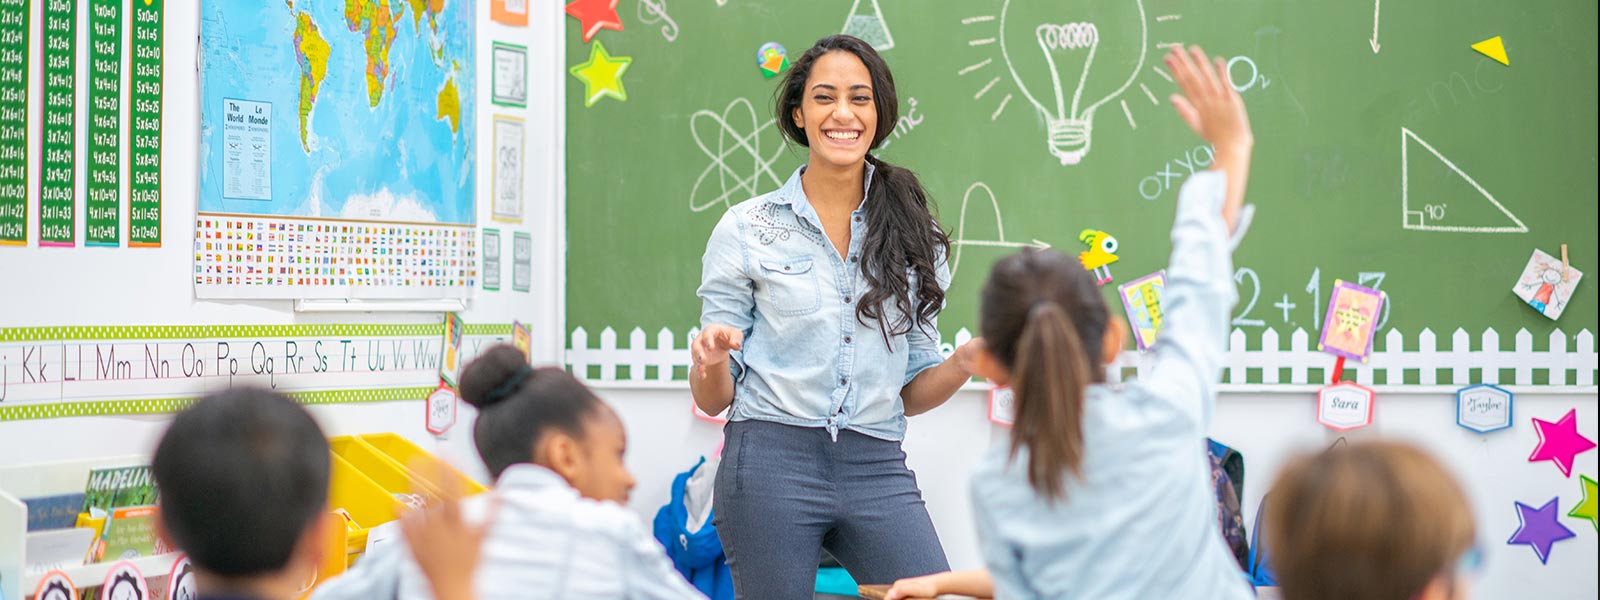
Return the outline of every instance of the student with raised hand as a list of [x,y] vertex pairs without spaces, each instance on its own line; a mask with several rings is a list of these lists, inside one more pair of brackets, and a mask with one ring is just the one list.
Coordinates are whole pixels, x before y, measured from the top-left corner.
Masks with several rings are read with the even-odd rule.
[[1368,600],[1463,600],[1470,597],[1470,580],[1481,565],[1482,553],[1477,544],[1471,505],[1457,482],[1432,456],[1412,446],[1387,442],[1351,443],[1347,448],[1296,457],[1282,469],[1265,508],[1267,547],[1272,550],[1271,564],[1283,600],[1327,600],[1357,598]]
[[257,388],[238,388],[205,397],[177,415],[162,437],[152,459],[152,473],[160,491],[158,531],[169,543],[185,552],[193,565],[200,600],[287,600],[298,597],[315,581],[328,527],[344,528],[327,508],[331,452],[322,432],[304,408],[279,394]]
[[776,126],[788,140],[807,149],[807,160],[781,188],[731,207],[712,231],[703,259],[701,332],[691,345],[690,385],[697,407],[712,415],[731,407],[715,489],[716,522],[738,597],[757,600],[810,600],[820,553],[824,546],[860,582],[881,582],[947,570],[948,563],[901,445],[907,417],[932,410],[947,401],[971,377],[969,344],[947,359],[940,354],[937,321],[949,282],[948,239],[931,212],[928,195],[912,171],[871,155],[894,132],[899,108],[893,76],[884,60],[867,43],[845,34],[823,38],[796,59],[774,93]]
[[1215,498],[1202,443],[1209,425],[1227,343],[1230,311],[1236,300],[1231,255],[1249,218],[1243,200],[1253,138],[1242,101],[1227,81],[1224,62],[1209,60],[1199,48],[1178,49],[1165,59],[1183,93],[1170,98],[1186,124],[1216,148],[1214,169],[1192,175],[1179,194],[1162,305],[1166,316],[1148,373],[1137,382],[1106,386],[1103,369],[1124,345],[1127,326],[1112,316],[1094,280],[1078,261],[1054,251],[1024,251],[996,263],[981,293],[979,320],[985,346],[976,359],[979,374],[1014,389],[1017,415],[1009,444],[993,448],[980,462],[971,479],[972,504],[987,572],[954,573],[898,582],[890,598],[947,592],[992,593],[997,598],[1161,598],[1248,599],[1253,594],[1218,531]]
[[[623,463],[627,437],[616,413],[580,382],[560,368],[530,368],[523,354],[508,344],[490,348],[465,368],[461,377],[461,397],[480,411],[474,426],[475,443],[495,483],[491,498],[495,505],[491,516],[486,495],[467,499],[460,508],[463,523],[485,523],[488,528],[470,590],[481,600],[533,598],[659,600],[704,598],[677,573],[639,518],[623,506],[635,482]],[[433,590],[449,590],[452,600],[465,594],[460,576],[465,563],[431,563],[428,573],[453,573],[430,586],[410,549],[403,544],[387,544],[363,559],[345,575],[319,587],[313,599],[427,599]],[[430,561],[448,559],[429,553]]]

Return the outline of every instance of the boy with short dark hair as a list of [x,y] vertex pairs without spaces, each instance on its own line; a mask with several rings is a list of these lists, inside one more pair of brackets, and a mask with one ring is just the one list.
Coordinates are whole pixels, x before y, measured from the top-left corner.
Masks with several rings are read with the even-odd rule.
[[336,525],[327,506],[330,472],[330,448],[322,432],[304,408],[282,395],[262,389],[243,388],[212,394],[177,415],[160,441],[153,459],[153,473],[158,487],[162,535],[187,554],[193,564],[201,600],[278,600],[298,597],[315,578],[327,526]]

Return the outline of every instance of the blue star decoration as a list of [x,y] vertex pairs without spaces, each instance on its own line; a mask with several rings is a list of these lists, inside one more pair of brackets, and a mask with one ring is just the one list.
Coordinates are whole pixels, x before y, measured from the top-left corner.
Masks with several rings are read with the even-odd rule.
[[1550,551],[1555,542],[1575,537],[1575,533],[1563,525],[1558,520],[1559,510],[1559,497],[1551,499],[1537,510],[1520,502],[1515,502],[1520,526],[1508,541],[1507,545],[1529,545],[1543,564],[1547,564]]

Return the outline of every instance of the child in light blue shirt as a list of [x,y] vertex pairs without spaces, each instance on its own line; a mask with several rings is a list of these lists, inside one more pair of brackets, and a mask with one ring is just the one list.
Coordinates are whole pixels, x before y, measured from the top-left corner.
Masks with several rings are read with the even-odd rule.
[[978,373],[1015,389],[1016,419],[1009,444],[991,449],[971,478],[972,503],[987,572],[948,573],[897,582],[889,598],[959,593],[999,598],[1192,598],[1212,600],[1247,599],[1254,596],[1218,531],[1215,497],[1203,448],[1227,344],[1230,311],[1236,301],[1231,254],[1250,217],[1242,202],[1253,138],[1241,99],[1228,83],[1224,62],[1212,62],[1197,48],[1179,49],[1165,60],[1184,93],[1171,98],[1181,117],[1216,149],[1214,169],[1193,175],[1180,191],[1162,306],[1165,316],[1147,376],[1129,385],[1106,385],[1103,365],[1113,360],[1125,341],[1125,324],[1113,319],[1094,279],[1077,260],[1055,252],[1026,251],[997,262],[982,292],[979,320],[985,347],[978,360]]

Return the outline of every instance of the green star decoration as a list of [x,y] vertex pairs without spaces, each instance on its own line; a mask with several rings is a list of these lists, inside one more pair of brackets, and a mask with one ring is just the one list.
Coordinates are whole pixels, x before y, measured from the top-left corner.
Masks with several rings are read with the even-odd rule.
[[620,101],[626,101],[627,97],[621,78],[631,63],[631,57],[621,56],[614,57],[608,54],[603,46],[598,40],[591,45],[591,53],[587,62],[572,67],[569,72],[585,84],[585,107],[591,107],[603,97],[610,96]]
[[1595,527],[1597,532],[1600,532],[1600,491],[1597,491],[1597,484],[1596,480],[1586,475],[1580,475],[1580,483],[1583,499],[1568,513],[1569,517],[1589,520]]

